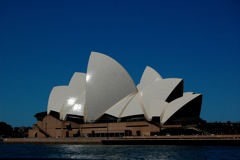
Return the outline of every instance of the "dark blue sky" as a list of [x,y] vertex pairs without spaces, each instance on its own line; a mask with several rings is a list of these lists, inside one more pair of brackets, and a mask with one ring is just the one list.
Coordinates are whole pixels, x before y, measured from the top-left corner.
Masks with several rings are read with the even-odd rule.
[[36,120],[33,114],[47,110],[48,97],[53,87],[60,85],[67,85],[74,72],[86,72],[88,60],[91,51],[97,51],[108,55],[124,66],[134,80],[137,85],[146,66],[151,66],[164,78],[184,78],[184,91],[191,91],[203,94],[203,101],[201,113],[201,117],[208,121],[240,121],[240,2],[236,0],[215,1],[193,0],[186,1],[134,0],[94,0],[83,1],[79,0],[42,0],[37,1],[29,0],[0,0],[0,121],[4,121],[14,126],[31,126]]

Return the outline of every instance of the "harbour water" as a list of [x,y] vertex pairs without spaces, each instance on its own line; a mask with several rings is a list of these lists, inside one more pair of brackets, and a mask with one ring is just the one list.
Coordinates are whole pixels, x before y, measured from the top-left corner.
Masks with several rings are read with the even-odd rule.
[[132,160],[142,160],[146,159],[147,160],[151,159],[174,160],[218,160],[222,159],[239,160],[240,158],[240,147],[222,146],[183,146],[151,145],[91,145],[69,144],[10,144],[0,143],[0,159],[5,158],[13,158],[50,159],[100,159],[119,160],[123,159]]

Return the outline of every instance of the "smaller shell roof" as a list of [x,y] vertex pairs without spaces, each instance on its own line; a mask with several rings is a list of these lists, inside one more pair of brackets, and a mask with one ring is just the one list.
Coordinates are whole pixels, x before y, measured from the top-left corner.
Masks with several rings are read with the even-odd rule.
[[140,84],[136,87],[140,90],[146,87],[146,86],[151,84],[157,81],[162,79],[162,78],[159,73],[152,68],[148,66],[147,66],[144,71],[140,81]]
[[86,74],[84,73],[79,72],[75,72],[72,77],[69,83],[69,86],[79,86],[79,87],[83,89],[81,90],[85,90],[86,86],[85,88],[86,84],[85,85],[86,80]]
[[166,101],[169,96],[174,90],[177,86],[179,84],[182,82],[182,79],[176,78],[169,78],[167,79],[163,79],[150,84],[142,90],[140,91],[143,96],[148,98],[148,99],[152,98],[159,99],[163,101]]
[[50,111],[52,111],[59,112],[59,114],[62,106],[63,106],[66,96],[67,90],[67,86],[57,86],[53,88],[51,92],[48,100],[48,105],[47,112],[49,115]]
[[133,96],[132,94],[124,98],[117,103],[105,112],[107,114],[114,116],[114,117],[119,118],[121,113],[122,113],[124,109],[128,104],[134,96],[134,94]]
[[139,99],[139,94],[136,94],[131,100],[128,104],[123,111],[120,116],[120,118],[127,117],[131,116],[144,114],[144,113],[140,104]]
[[[194,100],[200,96],[202,95],[200,94],[194,94],[190,95],[186,95],[177,99],[176,99],[167,105],[167,106],[162,113],[161,118],[161,123],[163,124],[169,120],[167,119],[170,119],[177,111],[183,107],[188,103]],[[194,107],[196,106],[191,106]]]
[[[78,115],[83,116],[83,111],[85,106],[85,102],[86,96],[85,97],[86,83],[86,74],[77,72],[75,72],[70,81],[69,85],[66,90],[66,96],[60,112],[60,117],[63,121],[65,119],[67,114]],[[80,100],[81,102],[78,103],[76,102]],[[84,101],[83,99],[82,97],[84,97]]]
[[165,108],[168,104],[168,103],[159,99],[149,99],[149,102],[147,103],[143,103],[146,105],[143,105],[144,109],[143,109],[145,112],[145,118],[149,121],[153,120],[152,119],[152,117],[160,117],[160,116],[164,110]]
[[60,119],[65,120],[67,115],[69,114],[73,115],[84,116],[85,100],[86,99],[85,90],[81,95],[75,98],[73,97],[71,97],[67,100],[65,105],[63,105],[62,109],[61,107],[60,115]]

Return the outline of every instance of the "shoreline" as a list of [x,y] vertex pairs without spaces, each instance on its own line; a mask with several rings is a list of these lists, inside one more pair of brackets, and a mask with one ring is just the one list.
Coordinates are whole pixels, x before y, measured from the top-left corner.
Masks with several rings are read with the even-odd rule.
[[3,139],[3,143],[14,144],[18,144],[16,143],[23,144],[102,144],[102,142],[103,138],[91,137],[92,138],[78,137],[76,138],[7,138]]
[[3,143],[12,144],[18,144],[16,143],[24,144],[22,143],[29,144],[86,144],[113,145],[208,145],[235,146],[240,146],[240,135],[212,135],[208,136],[204,135],[193,135],[189,136],[187,135],[184,135],[180,136],[137,136],[115,137],[87,137],[65,138],[5,138],[3,139]]

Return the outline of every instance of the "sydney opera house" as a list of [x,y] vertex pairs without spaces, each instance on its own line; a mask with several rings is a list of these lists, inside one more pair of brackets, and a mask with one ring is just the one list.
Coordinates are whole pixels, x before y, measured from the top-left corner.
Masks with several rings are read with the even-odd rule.
[[147,66],[143,72],[140,82],[137,86],[127,71],[117,62],[109,56],[96,52],[92,52],[90,56],[87,69],[87,73],[82,73],[78,72],[74,73],[68,85],[62,86],[54,86],[49,96],[47,110],[46,112],[41,112],[36,114],[37,122],[29,132],[29,137],[86,137],[127,136],[134,135],[139,136],[146,135],[148,136],[160,134],[165,127],[174,126],[190,125],[198,123],[201,119],[200,114],[202,102],[202,95],[191,92],[184,92],[183,86],[183,79],[177,78],[164,78],[156,71],[152,68]]

